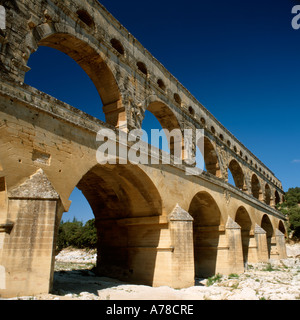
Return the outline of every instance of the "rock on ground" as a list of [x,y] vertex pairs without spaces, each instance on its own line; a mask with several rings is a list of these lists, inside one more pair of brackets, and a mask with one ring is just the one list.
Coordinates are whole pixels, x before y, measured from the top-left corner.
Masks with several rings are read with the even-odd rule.
[[130,284],[109,278],[96,276],[90,270],[96,262],[96,252],[92,251],[67,249],[62,251],[56,258],[56,271],[54,277],[54,288],[52,294],[44,294],[31,297],[22,297],[14,298],[13,300],[19,299],[24,300],[32,299],[39,300],[300,300],[300,260],[299,256],[300,244],[287,246],[288,255],[288,259],[277,261],[272,261],[268,264],[260,263],[254,265],[250,265],[247,271],[239,275],[222,276],[209,287],[207,279],[195,279],[195,286],[179,290],[176,290],[166,286],[155,288],[147,286]]

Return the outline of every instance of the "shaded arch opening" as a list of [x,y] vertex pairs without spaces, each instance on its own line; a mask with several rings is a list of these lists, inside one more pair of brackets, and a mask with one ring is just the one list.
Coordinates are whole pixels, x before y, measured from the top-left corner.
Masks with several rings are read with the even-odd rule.
[[90,27],[94,27],[95,24],[93,19],[89,13],[85,10],[84,9],[80,9],[76,11],[76,13],[79,19],[88,26]]
[[145,63],[139,61],[138,63],[137,61],[137,66],[140,71],[145,75],[147,76],[148,75],[148,71],[146,66]]
[[256,175],[254,174],[253,173],[251,180],[251,190],[252,194],[256,199],[260,199],[261,189],[260,183]]
[[285,226],[283,222],[283,221],[280,220],[278,226],[279,231],[283,233],[285,236],[286,238],[287,235]]
[[247,211],[244,207],[240,207],[237,211],[235,220],[237,224],[241,227],[241,233],[242,243],[243,257],[244,265],[247,266],[249,253],[250,235],[252,224],[250,217]]
[[[214,147],[212,143],[208,137],[205,136],[200,138],[197,142],[197,151],[199,150],[202,154],[205,166],[202,168],[205,170],[209,173],[219,178],[222,176],[219,161],[218,156]],[[197,160],[197,156],[196,154],[196,158]]]
[[[148,285],[153,285],[157,250],[147,250],[147,248],[157,248],[158,246],[162,226],[157,223],[162,212],[162,204],[160,196],[156,188],[151,180],[141,167],[132,165],[96,165],[84,175],[78,183],[77,188],[81,191],[91,208],[95,219],[95,225],[97,232],[97,261],[95,269],[96,274],[100,276],[105,276],[121,280]],[[143,218],[149,218],[153,219],[153,223],[149,229],[149,225],[141,223]],[[135,218],[135,223],[131,224],[132,218]]]
[[234,159],[229,163],[228,169],[231,173],[236,187],[243,191],[244,188],[244,174],[242,169],[238,162]]
[[265,214],[262,219],[261,224],[262,230],[263,228],[266,232],[267,243],[268,257],[270,258],[271,255],[272,239],[274,232],[272,224],[268,216],[268,215]]
[[281,204],[280,203],[280,196],[277,190],[275,190],[275,205]]
[[162,89],[164,92],[166,90],[166,86],[163,80],[162,79],[158,79],[157,82],[158,85],[160,89]]
[[124,55],[125,51],[123,46],[120,41],[114,38],[110,40],[110,42],[113,48],[118,51],[121,55]]
[[208,277],[217,274],[217,268],[218,248],[221,234],[224,234],[224,229],[220,228],[224,225],[222,218],[221,213],[217,204],[211,195],[206,192],[198,192],[193,198],[189,208],[189,212],[194,219],[193,226],[194,255],[195,267],[195,277]]
[[266,184],[265,187],[265,203],[268,205],[270,205],[271,201],[271,190],[268,184]]
[[173,97],[176,103],[180,105],[181,105],[182,101],[180,96],[178,95],[180,94],[174,93]]
[[[71,58],[81,67],[91,80],[95,87],[101,99],[106,122],[111,124],[117,127],[120,116],[120,108],[121,94],[118,85],[112,72],[106,63],[102,58],[99,53],[86,42],[75,37],[75,36],[65,33],[55,33],[44,38],[38,41],[38,47],[47,47],[58,50]],[[79,90],[85,98],[85,104],[90,104],[93,98],[88,96],[88,94],[84,93],[83,89]],[[46,78],[48,74],[42,74],[39,76]],[[97,108],[101,109],[101,102]],[[72,75],[73,79],[76,75]],[[41,49],[39,48],[37,52]]]

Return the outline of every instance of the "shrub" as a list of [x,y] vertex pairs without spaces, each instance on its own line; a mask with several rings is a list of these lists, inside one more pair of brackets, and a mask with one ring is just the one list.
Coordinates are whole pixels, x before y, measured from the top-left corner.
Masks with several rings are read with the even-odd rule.
[[58,234],[57,245],[57,250],[59,251],[67,247],[71,246],[75,248],[95,248],[97,243],[97,233],[95,225],[95,219],[87,221],[85,225],[79,221],[74,218],[72,222],[65,222],[61,221],[59,228]]
[[207,279],[206,286],[210,286],[217,282],[221,282],[220,281],[222,277],[222,275],[218,273],[218,274],[215,275]]

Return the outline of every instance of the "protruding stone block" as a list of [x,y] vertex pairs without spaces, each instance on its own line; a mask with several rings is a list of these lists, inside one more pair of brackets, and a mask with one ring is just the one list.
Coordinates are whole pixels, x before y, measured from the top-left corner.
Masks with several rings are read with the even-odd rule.
[[287,257],[286,248],[285,239],[285,235],[278,229],[275,230],[276,244],[279,257],[279,259],[286,259]]
[[2,248],[2,257],[1,264],[5,273],[2,277],[2,283],[5,278],[5,285],[2,284],[0,290],[0,296],[7,297],[26,295],[32,295],[42,293],[49,292],[52,286],[55,250],[56,227],[60,218],[61,213],[60,198],[45,174],[41,168],[23,183],[8,192],[8,219],[9,223],[3,225],[1,228],[7,232],[9,228],[11,233],[4,238]]
[[261,262],[268,262],[268,248],[267,244],[266,231],[263,229],[257,224],[255,225],[254,234],[257,246],[257,253],[258,261]]
[[177,204],[173,211],[169,216],[169,222],[172,246],[174,250],[172,254],[172,286],[175,288],[182,288],[189,287],[194,285],[195,270],[194,269],[194,260],[193,237],[193,219],[189,213],[183,209]]
[[227,261],[228,265],[228,273],[240,273],[244,272],[243,254],[241,234],[241,227],[230,217],[229,216],[226,225],[226,233],[228,244],[228,257]]

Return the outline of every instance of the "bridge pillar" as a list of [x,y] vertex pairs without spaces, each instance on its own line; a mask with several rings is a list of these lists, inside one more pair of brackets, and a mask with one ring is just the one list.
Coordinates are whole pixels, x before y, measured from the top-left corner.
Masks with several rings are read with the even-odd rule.
[[276,245],[279,257],[279,259],[286,259],[287,257],[286,248],[285,239],[285,235],[278,229],[276,229],[275,232],[276,241]]
[[233,273],[243,273],[244,271],[243,250],[242,245],[241,228],[230,216],[227,221],[226,228],[226,235],[228,243],[228,255],[227,259],[228,269],[228,274]]
[[8,194],[8,208],[7,217],[10,224],[10,230],[7,232],[9,224],[6,224],[6,234],[2,246],[2,259],[1,263],[2,277],[0,289],[0,297],[10,297],[39,294],[49,292],[52,286],[55,254],[55,242],[56,226],[58,223],[57,215],[62,213],[62,209],[59,196],[53,188],[43,171],[39,171],[18,187],[12,190]]
[[276,208],[275,198],[273,197],[271,197],[270,200],[270,205],[272,208]]
[[268,251],[267,242],[266,231],[256,224],[255,226],[254,233],[256,241],[257,249],[257,254],[258,262],[268,262]]
[[254,263],[258,263],[259,261],[258,253],[258,249],[257,242],[255,236],[255,231],[251,229],[250,234],[248,250],[248,262],[249,264]]
[[171,245],[174,249],[172,256],[172,288],[184,288],[194,286],[195,271],[194,266],[193,234],[193,219],[190,214],[177,205],[172,212],[169,217],[169,225],[171,236]]

